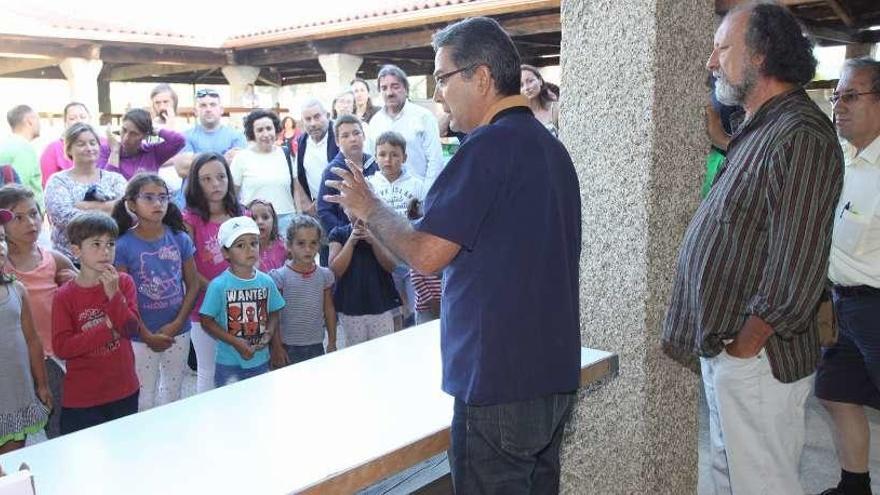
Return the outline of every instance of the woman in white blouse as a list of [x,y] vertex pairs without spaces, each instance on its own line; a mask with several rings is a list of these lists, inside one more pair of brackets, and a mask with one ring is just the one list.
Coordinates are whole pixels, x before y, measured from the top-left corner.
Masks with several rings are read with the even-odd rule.
[[236,192],[242,204],[247,204],[256,198],[272,203],[277,215],[279,232],[285,232],[295,213],[294,200],[291,185],[296,169],[290,164],[295,163],[295,157],[291,156],[289,162],[282,148],[276,144],[277,134],[281,128],[278,116],[270,111],[259,109],[251,112],[244,118],[244,132],[250,144],[249,148],[237,153],[231,164],[232,181],[235,185]]

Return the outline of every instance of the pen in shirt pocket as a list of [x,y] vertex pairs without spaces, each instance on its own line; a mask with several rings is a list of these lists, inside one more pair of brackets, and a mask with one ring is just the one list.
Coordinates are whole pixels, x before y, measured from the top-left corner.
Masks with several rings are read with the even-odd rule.
[[843,216],[845,211],[849,211],[851,215],[858,215],[858,214],[852,207],[851,202],[847,202],[843,208],[840,215],[841,219]]

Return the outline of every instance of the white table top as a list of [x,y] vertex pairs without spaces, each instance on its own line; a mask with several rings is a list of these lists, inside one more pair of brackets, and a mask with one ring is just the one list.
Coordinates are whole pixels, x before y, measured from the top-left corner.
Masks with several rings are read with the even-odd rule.
[[[439,322],[433,322],[203,394],[0,456],[0,465],[10,471],[25,461],[33,474],[38,495],[157,494],[161,493],[214,494],[277,494],[307,491],[341,493],[365,486],[446,449],[454,399],[440,390]],[[582,352],[582,383],[616,372],[616,355],[584,348]]]

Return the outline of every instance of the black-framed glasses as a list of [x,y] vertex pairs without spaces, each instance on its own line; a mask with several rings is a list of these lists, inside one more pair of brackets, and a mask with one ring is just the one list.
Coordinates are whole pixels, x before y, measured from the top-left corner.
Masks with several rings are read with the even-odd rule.
[[196,91],[196,98],[211,97],[219,97],[219,94],[215,90],[206,88],[204,88]]
[[476,68],[479,64],[472,64],[455,70],[440,74],[437,74],[433,76],[437,87],[444,86],[449,78],[457,74]]
[[850,104],[856,101],[860,96],[865,95],[876,94],[880,94],[880,91],[868,91],[866,92],[856,92],[836,93],[832,93],[828,100],[832,105],[836,105],[840,103]]

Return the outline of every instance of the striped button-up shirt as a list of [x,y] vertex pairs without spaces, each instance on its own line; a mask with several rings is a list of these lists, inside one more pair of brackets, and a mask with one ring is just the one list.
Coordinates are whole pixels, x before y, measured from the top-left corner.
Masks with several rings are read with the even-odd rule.
[[722,352],[726,341],[735,339],[750,314],[759,317],[774,329],[765,346],[774,377],[787,384],[813,373],[820,353],[815,315],[827,271],[834,209],[841,190],[843,174],[843,157],[833,126],[801,88],[773,97],[745,122],[731,140],[726,161],[708,197],[700,205],[685,234],[677,262],[677,271],[662,338],[665,351],[686,364],[693,364],[695,356],[712,357]]

